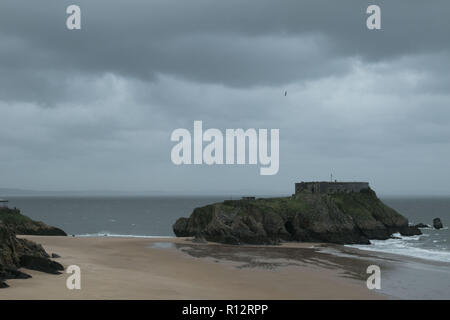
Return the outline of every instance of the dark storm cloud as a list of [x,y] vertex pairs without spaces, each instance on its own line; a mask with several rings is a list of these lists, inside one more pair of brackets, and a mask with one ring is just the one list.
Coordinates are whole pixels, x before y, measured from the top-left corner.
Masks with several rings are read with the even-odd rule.
[[15,94],[10,87],[22,78],[21,68],[34,74],[29,81],[38,83],[29,85],[30,97],[35,97],[34,91],[42,92],[42,86],[47,86],[56,94],[59,82],[46,84],[39,81],[39,74],[51,71],[98,73],[109,72],[152,81],[157,74],[168,74],[189,80],[233,86],[277,85],[349,71],[344,62],[347,57],[357,57],[365,61],[382,61],[405,55],[448,50],[447,32],[450,28],[450,21],[439,17],[450,15],[450,4],[444,0],[431,6],[422,1],[377,1],[382,7],[382,32],[371,33],[365,28],[366,10],[369,1],[275,1],[271,0],[247,1],[213,1],[201,0],[179,1],[170,0],[142,1],[77,1],[82,9],[82,32],[65,31],[65,8],[71,1],[42,1],[33,5],[28,1],[18,0],[3,2],[0,14],[1,59],[14,75],[11,79],[11,86],[2,83],[3,94]]
[[[450,173],[442,172],[450,158],[450,96],[450,43],[447,39],[450,28],[450,2],[399,1],[199,0],[166,0],[76,1],[82,10],[82,31],[67,31],[65,9],[72,1],[49,1],[3,0],[0,5],[0,111],[4,120],[0,128],[0,186],[24,188],[56,189],[174,190],[180,192],[226,192],[243,189],[255,192],[290,192],[290,183],[296,180],[327,179],[331,170],[338,178],[370,180],[385,193],[420,193],[422,185],[430,185],[428,192],[449,190]],[[280,173],[273,177],[259,177],[253,167],[175,167],[170,160],[170,133],[179,126],[191,129],[193,120],[203,120],[206,127],[225,128],[279,128],[281,135]],[[382,12],[382,31],[368,31],[365,25],[368,4],[380,4]]]

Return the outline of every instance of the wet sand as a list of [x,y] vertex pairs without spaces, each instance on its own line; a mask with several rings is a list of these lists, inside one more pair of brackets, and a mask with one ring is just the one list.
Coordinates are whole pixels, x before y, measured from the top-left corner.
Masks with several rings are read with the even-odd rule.
[[372,264],[371,258],[358,259],[344,252],[338,254],[327,252],[341,247],[326,246],[319,244],[286,244],[282,246],[228,246],[216,244],[197,244],[185,238],[123,238],[101,237],[91,238],[67,237],[26,236],[26,238],[42,244],[48,253],[58,253],[61,257],[55,260],[59,262],[66,268],[70,265],[78,265],[81,269],[81,290],[70,290],[65,287],[69,274],[52,275],[24,269],[33,278],[24,280],[14,279],[7,280],[10,288],[0,290],[0,299],[385,299],[386,296],[367,289],[365,280],[369,277],[365,272],[368,265]]

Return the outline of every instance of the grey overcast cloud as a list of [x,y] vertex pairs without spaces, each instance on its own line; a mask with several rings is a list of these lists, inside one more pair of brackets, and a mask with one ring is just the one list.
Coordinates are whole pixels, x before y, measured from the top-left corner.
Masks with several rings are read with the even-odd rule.
[[[328,180],[332,172],[336,179],[369,181],[378,193],[384,195],[448,195],[450,191],[450,1],[405,1],[196,0],[182,1],[166,0],[76,1],[82,12],[82,30],[68,30],[66,9],[73,1],[2,0],[0,7],[0,187],[39,190],[112,190],[128,192],[170,192],[174,194],[292,194],[295,181]],[[275,176],[259,176],[259,166],[187,165],[175,166],[170,159],[172,131],[178,128],[192,129],[194,120],[202,120],[205,128],[280,128],[280,170]],[[366,9],[371,3],[381,6],[381,30],[368,30]]]

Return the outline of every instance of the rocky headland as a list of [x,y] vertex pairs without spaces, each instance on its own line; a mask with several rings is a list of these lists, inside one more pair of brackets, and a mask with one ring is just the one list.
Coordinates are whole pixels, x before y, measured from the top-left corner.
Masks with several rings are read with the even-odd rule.
[[0,222],[0,288],[4,288],[8,286],[4,281],[8,279],[25,279],[30,277],[29,275],[19,270],[19,268],[25,268],[55,274],[57,274],[64,269],[62,265],[54,261],[50,260],[49,256],[45,251],[42,246],[31,241],[24,239],[17,238],[13,231]]
[[383,203],[372,189],[368,188],[359,192],[325,194],[321,193],[301,192],[290,197],[280,198],[271,198],[230,200],[201,207],[195,209],[189,218],[179,218],[173,226],[174,234],[179,237],[192,237],[203,238],[209,241],[230,244],[277,244],[284,241],[307,242],[323,242],[341,244],[370,244],[369,239],[385,240],[391,237],[394,232],[405,236],[418,235],[422,233],[417,227],[409,226],[408,221],[405,217]]
[[49,255],[45,251],[42,246],[26,239],[17,238],[15,234],[32,235],[56,235],[65,236],[66,234],[63,230],[49,226],[41,222],[37,222],[21,214],[19,210],[2,207],[0,210],[0,288],[8,287],[4,280],[11,279],[25,279],[31,277],[18,269],[25,268],[44,272],[48,273],[57,274],[64,269],[62,265],[56,262],[51,260]]
[[0,223],[1,223],[12,231],[17,234],[24,235],[35,235],[58,236],[67,236],[67,234],[62,230],[58,228],[51,226],[39,221],[35,221],[30,218],[26,216],[21,214],[20,210],[15,208],[1,207],[0,210]]

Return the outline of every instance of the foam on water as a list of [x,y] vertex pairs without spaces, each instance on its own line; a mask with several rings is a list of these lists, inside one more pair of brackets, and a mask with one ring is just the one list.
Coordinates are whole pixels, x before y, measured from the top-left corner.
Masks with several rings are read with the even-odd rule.
[[[371,244],[369,245],[347,245],[349,247],[357,248],[362,250],[382,252],[407,256],[429,260],[435,261],[450,262],[450,251],[446,250],[445,246],[439,249],[439,245],[432,249],[420,247],[425,239],[426,239],[431,235],[427,234],[416,236],[405,237],[397,233],[393,235],[394,239],[380,240],[370,240]],[[440,240],[434,240],[431,242],[436,243],[435,241],[445,243],[445,239]]]

